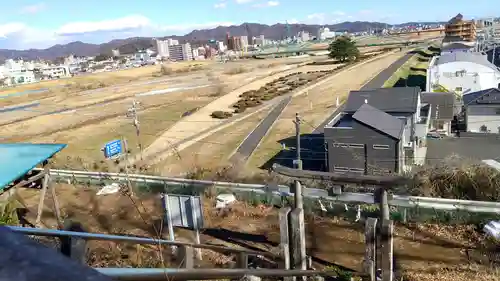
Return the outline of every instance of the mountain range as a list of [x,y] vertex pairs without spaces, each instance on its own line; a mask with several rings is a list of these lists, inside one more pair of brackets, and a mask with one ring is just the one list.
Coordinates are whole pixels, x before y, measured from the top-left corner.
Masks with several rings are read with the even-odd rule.
[[[269,25],[254,23],[244,23],[240,25],[224,26],[220,26],[210,29],[194,30],[189,33],[182,36],[173,35],[165,37],[176,39],[182,43],[187,42],[194,44],[202,44],[212,39],[219,40],[224,40],[227,34],[238,36],[248,35],[249,37],[263,35],[269,39],[280,39],[284,38],[288,35],[294,35],[301,31],[306,31],[315,35],[320,27],[327,27],[331,30],[336,31],[358,32],[389,27],[394,26],[389,24],[378,22],[370,22],[356,21],[354,22],[344,22],[332,25],[300,24],[279,24]],[[78,41],[65,44],[58,44],[46,49],[11,50],[7,49],[0,49],[0,61],[11,58],[22,58],[26,60],[43,59],[52,60],[70,55],[83,56],[94,56],[100,54],[111,54],[112,49],[119,49],[122,54],[129,54],[134,52],[139,49],[155,48],[153,37],[133,37],[131,38],[113,40],[109,42],[101,44],[94,44]],[[396,25],[399,26],[404,26],[420,24],[436,24],[436,22],[424,23],[407,23]]]

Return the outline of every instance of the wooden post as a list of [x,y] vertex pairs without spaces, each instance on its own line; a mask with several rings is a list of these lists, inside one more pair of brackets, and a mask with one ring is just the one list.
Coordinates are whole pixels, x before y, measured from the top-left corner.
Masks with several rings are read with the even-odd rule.
[[388,192],[382,187],[380,188],[379,189],[380,195],[379,202],[379,206],[381,214],[381,218],[380,216],[381,221],[384,220],[390,220],[390,211],[388,203]]
[[248,267],[248,254],[244,252],[239,252],[241,253],[237,253],[236,258],[236,268],[241,269],[247,269]]
[[190,269],[194,268],[194,249],[189,246],[183,245],[178,248],[177,255],[177,257],[180,262],[180,268]]
[[39,227],[41,226],[41,218],[42,216],[45,199],[45,197],[49,180],[49,174],[45,172],[44,179],[42,184],[42,188],[40,192],[39,202],[38,206],[37,215],[35,222],[35,225]]
[[[195,243],[197,244],[201,244],[200,233],[200,226],[198,223],[198,218],[195,209],[192,207],[195,205],[195,201],[193,196],[191,196],[190,199],[192,211],[193,221],[195,233]],[[202,260],[202,252],[200,248],[197,248],[196,251],[196,256],[198,260]]]
[[292,258],[291,263],[293,269],[297,269],[306,270],[306,255],[305,234],[304,213],[303,209],[297,208],[290,213],[290,237],[291,243],[290,243],[292,254]]
[[58,226],[59,229],[63,229],[64,227],[60,210],[60,207],[57,195],[55,189],[55,188],[52,184],[52,179],[49,172],[48,177],[47,188],[50,189],[51,195],[53,202],[54,212],[57,220]]
[[367,218],[365,225],[365,256],[363,265],[365,273],[370,276],[370,281],[376,281],[376,240],[377,218]]
[[393,221],[389,220],[382,221],[380,229],[381,233],[381,255],[382,277],[382,281],[393,281]]
[[[64,255],[82,264],[86,264],[87,262],[88,248],[88,244],[86,240],[82,238],[78,238],[69,236],[64,236],[59,238],[61,243],[60,248],[60,252]],[[86,232],[84,228],[81,223],[70,221],[68,220],[62,225],[62,229],[68,231],[82,232]]]
[[282,259],[281,268],[284,269],[290,269],[290,249],[289,226],[289,221],[288,216],[291,211],[291,207],[285,207],[280,209],[279,213],[280,233],[280,255]]

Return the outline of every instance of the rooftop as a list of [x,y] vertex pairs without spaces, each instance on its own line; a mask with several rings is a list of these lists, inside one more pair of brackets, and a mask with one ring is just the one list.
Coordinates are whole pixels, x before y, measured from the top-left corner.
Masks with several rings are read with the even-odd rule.
[[468,93],[464,95],[463,96],[463,101],[464,105],[485,104],[499,104],[500,102],[500,89],[494,88],[484,90],[475,92]]
[[440,65],[448,63],[457,62],[468,62],[477,64],[485,66],[492,69],[497,70],[497,67],[487,60],[487,56],[484,54],[476,52],[455,52],[451,53],[447,53],[443,54],[436,59],[436,65]]
[[474,47],[458,42],[454,42],[450,44],[442,47],[441,50],[442,51],[447,51],[461,49],[471,49]]
[[480,161],[490,159],[500,161],[500,135],[498,134],[462,132],[460,137],[450,137],[439,139],[427,139],[427,157],[426,162],[430,164],[437,164],[443,161],[443,159],[453,156],[458,156],[463,159]]
[[345,114],[337,121],[333,127],[338,128],[352,128],[352,123],[356,121],[367,126],[383,133],[396,139],[401,139],[405,123],[404,120],[401,120],[374,107],[368,104],[363,104],[353,115],[349,114]]
[[461,103],[457,99],[454,93],[448,92],[423,92],[421,95],[421,102],[429,105],[431,109],[431,119],[452,120],[453,117],[459,113],[461,109]]
[[344,112],[355,113],[362,105],[366,103],[384,112],[391,113],[399,112],[402,113],[415,113],[417,108],[418,98],[421,91],[419,87],[399,87],[395,88],[382,88],[370,90],[358,91],[351,91],[345,104]]
[[65,148],[67,144],[45,144],[23,143],[4,143],[0,145],[0,190],[3,190],[3,188],[23,176],[35,167],[51,157],[58,152]]

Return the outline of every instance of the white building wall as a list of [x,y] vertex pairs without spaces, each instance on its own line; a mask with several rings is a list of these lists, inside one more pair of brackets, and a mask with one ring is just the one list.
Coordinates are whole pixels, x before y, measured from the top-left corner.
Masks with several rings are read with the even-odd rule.
[[483,125],[492,133],[499,133],[500,123],[500,106],[491,106],[485,105],[483,106],[477,105],[467,107],[466,116],[467,127],[467,131],[474,132],[480,132]]
[[430,67],[428,77],[429,81],[427,90],[433,91],[433,85],[437,84],[442,86],[448,90],[453,91],[459,94],[478,91],[497,87],[500,82],[500,72],[494,70],[494,69],[478,64],[470,62],[459,61],[434,66]]

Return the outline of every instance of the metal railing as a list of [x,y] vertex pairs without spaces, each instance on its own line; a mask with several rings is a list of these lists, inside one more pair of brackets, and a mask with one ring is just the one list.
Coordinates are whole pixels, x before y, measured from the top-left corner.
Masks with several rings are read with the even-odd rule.
[[[251,184],[188,179],[134,174],[127,175],[118,173],[91,172],[83,171],[60,170],[50,170],[50,175],[59,178],[73,180],[81,179],[105,181],[106,180],[125,182],[129,180],[136,183],[153,184],[169,186],[175,185],[182,186],[196,186],[213,187],[221,189],[227,189],[237,192],[252,192],[260,194],[272,194],[276,196],[293,196],[293,192],[288,186],[280,185],[275,186],[259,184]],[[500,202],[475,201],[414,196],[397,195],[393,195],[389,200],[389,205],[404,208],[413,208],[432,209],[448,211],[463,211],[479,213],[485,213],[500,214]],[[303,192],[306,198],[345,203],[375,204],[374,194],[370,193],[362,193],[344,192],[338,195],[331,195],[326,189],[312,188],[305,188]]]
[[[104,240],[152,244],[161,244],[203,248],[248,254],[270,255],[269,253],[244,250],[208,245],[194,245],[189,243],[177,242],[166,240],[136,237],[69,231],[8,226],[0,228],[2,239],[10,242],[1,244],[2,255],[12,255],[15,251],[16,255],[26,255],[25,264],[30,265],[30,270],[22,273],[27,276],[40,278],[45,280],[49,277],[74,275],[73,278],[87,278],[94,280],[106,280],[93,273],[87,265],[71,262],[67,259],[62,259],[54,252],[45,247],[30,243],[21,236],[12,235],[10,231],[30,235],[63,237],[82,238],[88,240]],[[303,276],[331,276],[337,273],[333,271],[304,270],[266,269],[250,269],[245,267],[234,269],[220,269],[216,268],[206,269],[180,268],[92,268],[98,272],[115,280],[128,280],[141,281],[146,280],[150,281],[155,280],[203,280],[233,278],[239,278],[247,276],[272,277]],[[28,270],[20,264],[12,264],[4,270],[4,276],[17,276],[16,270]],[[41,257],[48,262],[42,263],[32,261]],[[36,257],[33,253],[38,252],[44,255]],[[67,272],[63,272],[67,268]]]

